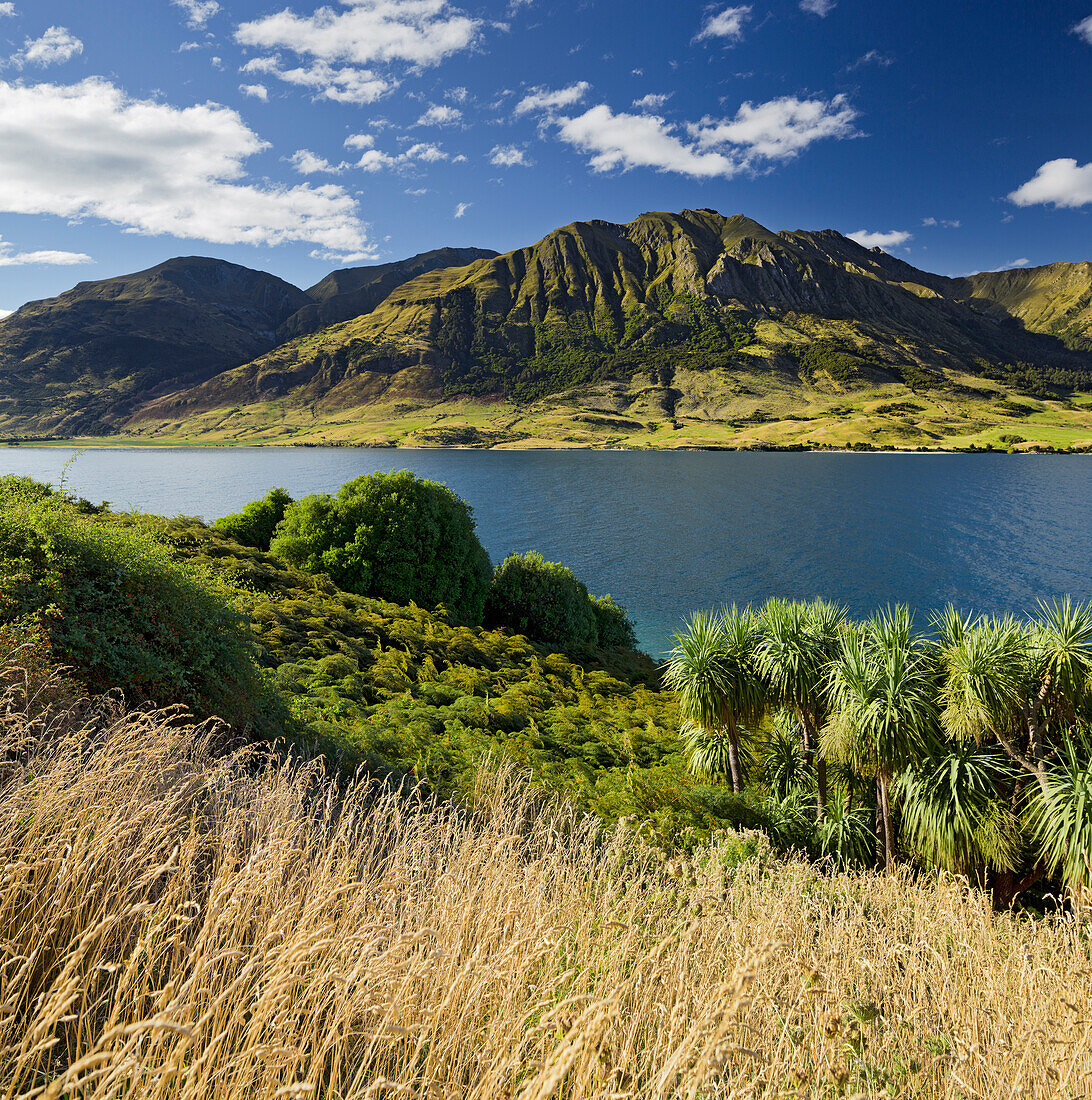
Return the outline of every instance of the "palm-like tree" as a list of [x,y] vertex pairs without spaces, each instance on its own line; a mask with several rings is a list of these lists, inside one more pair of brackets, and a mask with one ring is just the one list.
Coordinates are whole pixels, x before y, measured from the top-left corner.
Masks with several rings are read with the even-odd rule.
[[840,637],[846,622],[845,609],[821,600],[810,603],[771,600],[763,607],[754,658],[755,665],[764,681],[772,701],[793,711],[798,719],[805,761],[809,767],[814,763],[817,795],[817,817],[821,820],[825,813],[827,800],[826,761],[818,751],[821,730],[829,712],[828,671],[838,653]]
[[766,705],[763,690],[752,659],[758,626],[753,613],[733,607],[719,614],[699,613],[692,616],[685,631],[676,635],[676,643],[664,670],[664,685],[678,696],[692,771],[705,775],[730,774],[734,792],[739,793],[744,785],[740,757],[740,740],[745,730],[755,729]]
[[876,616],[859,629],[843,631],[840,651],[830,673],[831,716],[823,730],[823,750],[852,765],[857,771],[875,776],[883,829],[884,865],[890,870],[895,855],[890,795],[890,782],[907,765],[927,754],[936,720],[936,668],[928,647],[913,632],[910,612],[900,605]]

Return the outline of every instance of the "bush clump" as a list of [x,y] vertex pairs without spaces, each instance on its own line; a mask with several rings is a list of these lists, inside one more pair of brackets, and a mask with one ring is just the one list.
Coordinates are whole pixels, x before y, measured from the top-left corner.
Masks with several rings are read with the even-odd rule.
[[236,595],[230,585],[195,566],[178,560],[146,524],[121,517],[91,515],[63,496],[25,479],[0,478],[0,625],[11,646],[21,640],[47,648],[55,661],[75,669],[74,674],[93,694],[120,687],[132,702],[184,703],[201,717],[216,715],[241,728],[251,725],[267,703],[248,623],[235,607]]
[[342,485],[335,496],[316,493],[288,506],[271,542],[270,552],[310,573],[325,573],[342,590],[405,605],[412,603],[425,607],[445,606],[454,620],[471,625],[480,624],[492,573],[491,563],[478,538],[471,507],[443,484],[421,479],[404,471],[363,475]]
[[286,510],[294,501],[285,489],[274,486],[264,498],[248,503],[240,513],[231,514],[215,521],[214,527],[243,545],[268,552],[276,528],[284,516]]

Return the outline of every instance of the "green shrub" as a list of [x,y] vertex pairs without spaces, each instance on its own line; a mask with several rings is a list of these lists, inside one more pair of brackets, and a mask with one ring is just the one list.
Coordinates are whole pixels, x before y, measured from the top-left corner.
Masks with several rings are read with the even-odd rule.
[[328,574],[335,584],[346,591],[405,605],[415,603],[425,608],[443,604],[457,622],[479,624],[492,572],[489,559],[477,536],[471,508],[444,485],[418,478],[408,471],[363,475],[343,485],[334,497],[319,493],[289,505],[272,541],[270,552],[309,572]]
[[637,641],[635,631],[624,607],[616,602],[609,594],[601,597],[590,597],[591,605],[597,628],[597,645],[601,648],[615,648],[634,649]]
[[91,693],[121,688],[131,702],[184,703],[200,716],[218,715],[235,726],[248,727],[262,710],[272,711],[255,658],[249,627],[235,606],[236,595],[231,586],[193,565],[178,561],[147,526],[118,517],[88,515],[63,496],[48,494],[20,479],[0,478],[0,627],[37,623],[55,660],[74,669],[74,674]]
[[287,507],[294,502],[287,491],[279,487],[273,487],[265,497],[247,504],[241,513],[228,515],[216,521],[214,527],[243,545],[267,551],[277,526],[283,518]]
[[587,589],[567,567],[547,561],[537,552],[509,555],[497,569],[486,600],[485,615],[488,623],[570,650],[595,646],[598,639],[597,619]]

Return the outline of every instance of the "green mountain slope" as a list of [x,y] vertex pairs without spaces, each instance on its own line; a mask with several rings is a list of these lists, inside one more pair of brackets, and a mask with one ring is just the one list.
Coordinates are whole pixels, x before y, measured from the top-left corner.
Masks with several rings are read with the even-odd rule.
[[264,353],[277,344],[276,328],[310,300],[303,292],[276,277],[216,259],[189,257],[170,260],[151,269],[125,276],[81,284],[58,297],[24,305],[0,324],[0,429],[27,427],[46,435],[108,430],[137,406],[163,390],[195,384]]
[[984,273],[957,280],[959,290],[967,297],[990,302],[1006,314],[1019,319],[1031,331],[1053,335],[1075,350],[1092,351],[1092,262],[1077,263],[1057,263],[1039,267]]
[[284,400],[321,418],[337,410],[384,401],[505,398],[522,405],[579,387],[612,381],[663,391],[652,404],[668,415],[679,397],[692,398],[693,379],[673,398],[681,377],[724,370],[743,375],[762,369],[803,385],[821,376],[838,385],[905,381],[927,371],[970,371],[1019,362],[1080,378],[1087,376],[1092,360],[1051,333],[1037,332],[974,292],[971,285],[923,272],[877,249],[868,250],[834,231],[773,233],[749,219],[701,210],[644,214],[625,226],[595,220],[563,227],[531,246],[460,268],[428,272],[399,287],[371,313],[286,343],[253,362],[154,403],[140,417],[183,418],[218,408]]
[[334,271],[305,292],[312,301],[287,319],[278,330],[278,339],[285,341],[370,312],[399,286],[424,273],[443,268],[463,266],[481,258],[493,257],[497,253],[485,249],[444,247],[392,263]]

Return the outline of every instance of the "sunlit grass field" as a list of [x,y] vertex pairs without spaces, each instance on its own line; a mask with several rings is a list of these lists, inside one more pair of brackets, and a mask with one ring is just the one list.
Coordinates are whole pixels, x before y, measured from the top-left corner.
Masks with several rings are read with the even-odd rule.
[[624,825],[612,833],[526,788],[518,774],[485,769],[469,805],[434,805],[363,782],[338,784],[317,767],[247,750],[224,756],[215,725],[196,727],[180,711],[128,713],[115,701],[69,703],[53,684],[30,685],[9,668],[0,721],[5,750],[0,782],[0,943],[0,1096],[48,1098],[464,1097],[472,1100],[655,1097],[1073,1097],[1087,1095],[1092,1074],[1092,965],[1087,931],[1070,917],[994,914],[987,896],[954,877],[828,873],[802,860],[773,858],[760,837],[730,834],[679,862],[645,848]]

